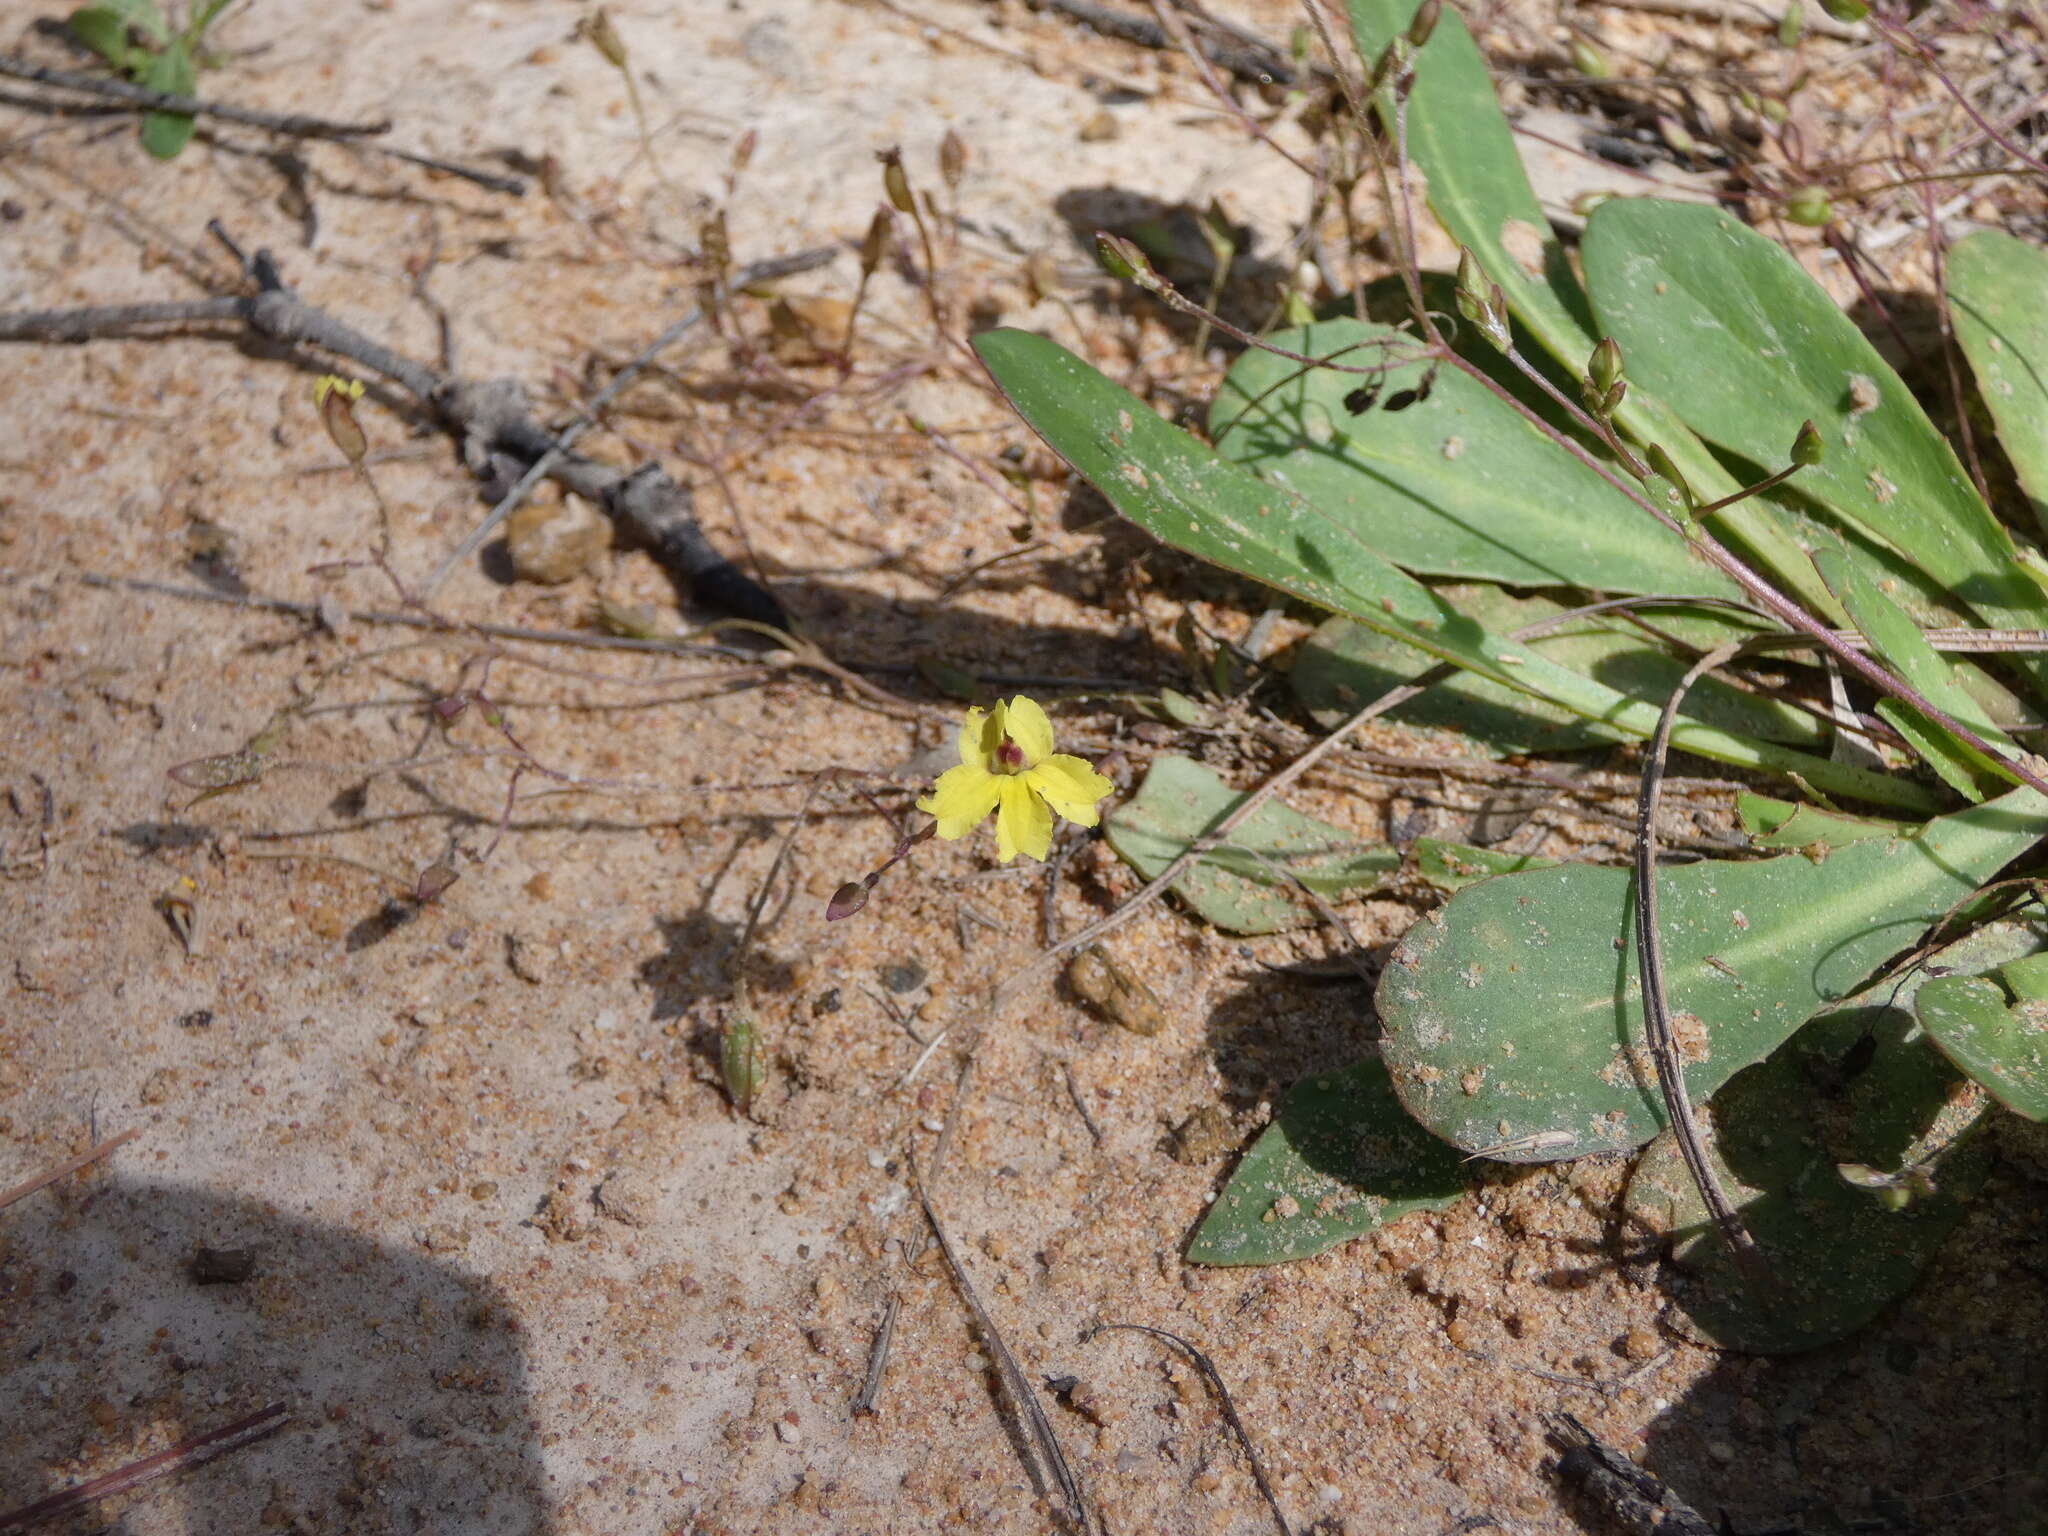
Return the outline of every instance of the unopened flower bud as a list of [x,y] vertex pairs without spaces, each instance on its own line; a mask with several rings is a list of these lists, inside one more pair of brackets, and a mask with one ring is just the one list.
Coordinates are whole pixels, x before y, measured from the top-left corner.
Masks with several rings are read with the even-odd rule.
[[1792,193],[1786,200],[1784,207],[1785,216],[1794,223],[1809,227],[1823,227],[1834,218],[1831,202],[1824,189],[1817,186],[1806,186]]
[[1824,445],[1814,421],[1806,420],[1800,429],[1790,450],[1790,458],[1793,465],[1799,467],[1809,467],[1819,465],[1824,459]]
[[1653,474],[1671,484],[1677,491],[1687,509],[1691,509],[1697,505],[1697,500],[1690,486],[1662,444],[1651,443],[1644,449],[1643,456]]
[[1135,243],[1126,238],[1098,231],[1096,241],[1097,262],[1111,275],[1155,293],[1163,290],[1164,282],[1152,268],[1149,259]]
[[1623,358],[1618,344],[1611,337],[1600,340],[1589,357],[1587,378],[1595,390],[1603,394],[1612,389],[1623,376]]
[[882,164],[885,192],[892,206],[899,212],[915,215],[916,210],[907,175],[903,167],[899,148],[892,147],[876,153]]
[[1440,18],[1443,0],[1422,0],[1412,19],[1406,35],[1409,42],[1413,47],[1419,49],[1427,43]]
[[949,189],[956,191],[963,177],[969,156],[967,147],[958,134],[949,128],[942,139],[939,148],[939,165],[942,178]]
[[839,887],[829,901],[826,910],[826,921],[837,921],[857,914],[865,905],[872,887],[865,881],[851,881]]
[[1568,50],[1572,66],[1587,79],[1604,80],[1612,78],[1614,73],[1613,67],[1604,52],[1588,40],[1576,36],[1571,39]]
[[611,64],[622,71],[627,68],[628,56],[624,42],[614,27],[606,10],[600,7],[591,14],[583,28],[585,34]]

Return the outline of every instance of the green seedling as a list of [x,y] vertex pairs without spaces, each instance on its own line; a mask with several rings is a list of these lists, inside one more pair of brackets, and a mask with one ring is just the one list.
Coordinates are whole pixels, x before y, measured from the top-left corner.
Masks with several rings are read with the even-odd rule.
[[[173,26],[154,0],[104,0],[73,12],[66,23],[73,36],[125,76],[149,90],[190,98],[196,93],[198,71],[213,61],[201,50],[205,33],[226,6],[229,0],[198,0],[182,26]],[[192,139],[195,119],[188,113],[150,111],[143,119],[142,142],[151,155],[164,160],[174,159]]]

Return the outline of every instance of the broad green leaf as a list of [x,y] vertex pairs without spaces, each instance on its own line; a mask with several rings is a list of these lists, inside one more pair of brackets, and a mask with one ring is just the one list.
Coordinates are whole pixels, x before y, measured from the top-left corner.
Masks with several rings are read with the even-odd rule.
[[1269,1264],[1310,1257],[1418,1211],[1443,1208],[1465,1193],[1469,1176],[1454,1151],[1422,1130],[1402,1109],[1378,1060],[1369,1060],[1299,1082],[1211,1206],[1186,1252],[1190,1262],[1214,1265]]
[[[1210,428],[1221,452],[1355,527],[1381,556],[1411,573],[1549,587],[1577,587],[1617,594],[1657,593],[1741,598],[1740,587],[1707,564],[1692,546],[1591,472],[1480,383],[1455,369],[1406,362],[1369,381],[1355,374],[1303,366],[1255,347],[1234,364],[1210,410]],[[1364,364],[1413,351],[1412,342],[1386,353],[1369,342],[1407,342],[1397,330],[1354,320],[1335,320],[1273,336],[1274,345],[1302,354]],[[1375,397],[1362,411],[1349,406],[1368,381]]]
[[67,20],[67,28],[76,39],[102,58],[115,69],[125,74],[136,71],[146,65],[148,54],[129,42],[127,24],[116,10],[109,6],[94,6],[74,11]]
[[[1568,370],[1582,371],[1597,338],[1588,304],[1529,182],[1484,62],[1461,17],[1447,6],[1430,40],[1415,56],[1415,83],[1404,114],[1408,153],[1425,178],[1429,206],[1454,241],[1471,248],[1492,281],[1499,283],[1515,316]],[[1768,502],[1750,501],[1721,513],[1722,535],[1783,587],[1829,616],[1838,618],[1792,531],[1800,521]],[[1632,391],[1615,418],[1620,429],[1638,442],[1662,444],[1703,500],[1716,500],[1738,487],[1671,408],[1632,380]],[[1361,57],[1370,65],[1389,40],[1407,29],[1416,7],[1405,0],[1351,0],[1352,26]]]
[[2048,530],[2048,253],[2002,232],[1986,230],[1958,242],[1949,259],[1947,286],[1955,334],[1969,361],[2005,453],[2043,528]]
[[[196,92],[196,73],[191,54],[180,39],[171,43],[152,61],[142,83],[150,89],[174,95],[191,96]],[[142,129],[142,141],[146,150],[154,157],[165,160],[175,158],[192,138],[196,120],[188,114],[149,112],[145,117]]]
[[[1335,896],[1378,887],[1399,871],[1401,855],[1387,846],[1364,847],[1355,834],[1269,801],[1230,834],[1229,842],[1202,856],[1173,884],[1173,891],[1203,918],[1231,932],[1270,933],[1316,921],[1316,913],[1295,888],[1295,878],[1321,895]],[[1240,804],[1244,795],[1228,787],[1210,768],[1183,757],[1168,755],[1156,758],[1137,794],[1109,816],[1104,833],[1112,848],[1147,879],[1154,878]]]
[[2032,1121],[2048,1120],[2048,1002],[2037,997],[2014,1002],[2002,985],[1987,977],[1948,976],[1933,978],[1920,988],[1917,1001],[1919,1022],[1950,1062],[1981,1084],[2004,1106]]
[[[1763,1352],[1800,1352],[1854,1332],[1908,1289],[1954,1227],[1989,1168],[1988,1146],[1974,1132],[1989,1104],[1943,1060],[1912,1023],[1913,994],[1928,973],[1918,968],[1818,1017],[1764,1061],[1732,1078],[1707,1109],[1709,1158],[1783,1290],[1762,1302],[1751,1294],[1706,1213],[1669,1132],[1654,1141],[1639,1163],[1626,1197],[1627,1214],[1651,1233],[1668,1234],[1680,1274],[1675,1295],[1693,1331],[1718,1347]],[[2041,942],[2035,928],[2001,924],[1942,951],[1941,965],[1975,970]]]
[[1899,823],[1871,818],[1852,817],[1808,806],[1770,798],[1745,791],[1737,794],[1737,815],[1756,848],[1773,850],[1831,850],[1851,843],[1907,835],[1912,829]]
[[1528,869],[1555,866],[1557,860],[1530,854],[1519,855],[1424,837],[1415,839],[1411,852],[1416,874],[1425,882],[1449,894],[1484,879]]
[[[1629,870],[1571,865],[1505,876],[1472,886],[1411,927],[1384,972],[1375,997],[1387,1034],[1383,1052],[1403,1101],[1433,1132],[1470,1151],[1541,1136],[1546,1142],[1508,1160],[1541,1161],[1638,1146],[1663,1127],[1665,1112],[1643,1041]],[[1660,871],[1662,926],[1671,1004],[1693,1102],[1703,1103],[1736,1072],[1763,1058],[1822,1007],[1859,989],[1867,977],[2048,832],[2048,801],[2020,788],[1997,800],[1931,822],[1912,835],[1836,846],[1820,861],[1798,854],[1751,862],[1711,860]]]
[[1903,383],[1831,299],[1784,249],[1717,208],[1643,199],[1616,199],[1601,205],[1589,220],[1583,254],[1600,322],[1623,349],[1629,376],[1673,405],[1706,439],[1768,471],[1781,467],[1803,419],[1815,422],[1825,446],[1825,461],[1800,471],[1793,486],[1828,514],[1897,550],[1995,627],[2032,627],[2048,623],[2048,597],[2019,570],[2014,541],[1975,492],[1958,459]]
[[[1570,750],[1633,738],[1633,733],[1587,719],[1470,672],[1459,672],[1394,710],[1389,719],[1446,730],[1497,753]],[[1424,673],[1432,659],[1407,643],[1346,620],[1331,620],[1301,644],[1289,678],[1298,696],[1323,725],[1333,726],[1371,699]],[[1547,658],[1638,700],[1668,698],[1690,664],[1654,644],[1618,615],[1581,618],[1525,642]],[[1812,715],[1770,697],[1739,691],[1716,677],[1698,683],[1686,702],[1689,716],[1732,734],[1813,747],[1825,746],[1828,732]],[[1546,596],[1513,596],[1496,587],[1455,585],[1435,589],[1491,633],[1506,635],[1566,610]],[[1645,616],[1655,628],[1703,651],[1755,630],[1691,610],[1659,611]]]
[[[1973,730],[1991,744],[2018,755],[2018,750],[1962,686],[1947,660],[1935,650],[1914,622],[1852,563],[1837,550],[1819,550],[1813,555],[1817,568],[1879,658],[1934,705]],[[1878,712],[1950,786],[1974,802],[2016,780],[2003,762],[1977,751],[1913,707],[1887,697],[1877,703]]]
[[[1436,656],[1647,739],[1655,729],[1658,705],[1634,699],[1548,660],[1538,652],[1495,635],[1379,556],[1357,532],[1281,487],[1267,483],[1161,419],[1141,401],[1053,342],[1030,333],[997,329],[974,338],[975,348],[1013,406],[1038,433],[1127,517],[1171,545],[1397,636]],[[1931,810],[1933,800],[1919,786],[1787,748],[1725,733],[1688,719],[1674,731],[1673,744],[1708,757],[1799,776],[1822,791],[1892,806]]]

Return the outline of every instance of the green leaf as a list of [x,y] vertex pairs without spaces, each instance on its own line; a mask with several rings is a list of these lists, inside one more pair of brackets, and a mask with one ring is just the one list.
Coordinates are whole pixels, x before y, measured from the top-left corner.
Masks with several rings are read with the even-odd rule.
[[1985,977],[1948,976],[1931,979],[1918,991],[1918,1022],[1951,1063],[1985,1087],[2002,1105],[2032,1121],[2048,1120],[2048,1002],[2036,997],[2014,1002],[1997,982]]
[[2014,541],[1977,494],[1951,448],[1873,346],[1785,250],[1716,207],[1619,198],[1601,205],[1588,222],[1583,257],[1602,326],[1624,348],[1630,377],[1671,404],[1706,439],[1766,470],[1781,467],[1801,420],[1814,421],[1826,446],[1824,463],[1800,471],[1792,486],[1824,511],[1900,553],[1997,628],[2035,627],[2048,622],[2048,597],[2019,571]]
[[[1426,177],[1429,206],[1452,238],[1475,253],[1490,280],[1500,285],[1516,318],[1570,371],[1583,370],[1597,339],[1586,299],[1527,179],[1511,129],[1495,98],[1486,64],[1459,15],[1447,8],[1428,43],[1415,54],[1415,84],[1405,112],[1408,154]],[[1836,617],[1793,532],[1799,521],[1770,503],[1751,500],[1721,513],[1723,534],[1785,589]],[[1679,416],[1632,377],[1631,393],[1616,414],[1617,425],[1639,443],[1658,443],[1665,449],[1703,500],[1715,500],[1738,488]],[[1407,0],[1350,0],[1353,31],[1362,57],[1371,62],[1391,39],[1405,32],[1414,8]]]
[[[1495,635],[1376,554],[1357,532],[1278,486],[1270,485],[1163,420],[1134,396],[1048,339],[1016,330],[993,330],[974,337],[974,346],[997,383],[1028,424],[1128,518],[1172,545],[1405,640],[1432,654],[1646,739],[1654,730],[1659,709],[1551,662],[1538,652]],[[1819,790],[1886,805],[1930,810],[1935,802],[1919,786],[1782,747],[1731,735],[1686,719],[1674,731],[1675,746],[1724,761],[1799,775]]]
[[1849,816],[1746,792],[1738,793],[1736,807],[1739,820],[1757,848],[1776,850],[1830,850],[1856,842],[1907,835],[1913,829],[1894,821]]
[[[1818,550],[1813,557],[1817,568],[1879,657],[1932,704],[1975,731],[1989,743],[2018,755],[2018,749],[1992,722],[1914,622],[1862,570],[1837,550]],[[1878,702],[1878,712],[1950,786],[1974,802],[2016,780],[2004,763],[1979,752],[1911,706],[1889,697]]]
[[[1384,558],[1410,572],[1534,586],[1572,586],[1614,593],[1657,593],[1741,598],[1741,588],[1707,564],[1690,545],[1577,461],[1483,385],[1456,369],[1409,361],[1372,380],[1331,369],[1310,369],[1270,352],[1251,348],[1231,368],[1210,412],[1210,429],[1223,455],[1247,465],[1357,529]],[[1337,320],[1275,335],[1273,344],[1298,353],[1366,365],[1414,349],[1400,331],[1354,320]],[[1356,412],[1346,403],[1370,384],[1373,403]],[[1391,353],[1367,344],[1376,340],[1401,343]]]
[[[1196,913],[1221,928],[1239,933],[1271,933],[1315,921],[1316,914],[1302,899],[1290,874],[1321,895],[1342,895],[1383,885],[1401,867],[1399,852],[1387,847],[1363,847],[1356,835],[1269,801],[1231,834],[1228,843],[1205,854],[1174,882],[1173,889]],[[1188,759],[1168,754],[1155,760],[1137,794],[1110,815],[1104,830],[1111,847],[1149,881],[1239,805],[1245,796],[1229,788],[1211,769]]]
[[1425,882],[1449,894],[1484,879],[1528,869],[1554,866],[1558,860],[1531,854],[1516,855],[1422,836],[1414,841],[1411,852],[1416,874]]
[[1955,335],[1966,354],[2004,450],[2041,526],[2048,530],[2048,253],[2002,232],[1989,230],[1970,235],[1955,246],[1948,263],[1947,284]]
[[[1643,1041],[1629,870],[1570,865],[1500,877],[1469,887],[1409,930],[1384,972],[1375,997],[1387,1034],[1383,1052],[1404,1103],[1432,1131],[1470,1152],[1541,1135],[1546,1143],[1507,1160],[1540,1161],[1640,1146],[1664,1126],[1665,1110]],[[1736,1072],[1763,1058],[1823,1006],[1860,988],[1867,978],[2048,831],[2048,802],[2025,789],[1932,822],[1911,836],[1851,843],[1816,861],[1800,854],[1751,862],[1711,860],[1664,870],[1659,876],[1668,986],[1691,1097],[1702,1104]]]
[[[1709,1158],[1783,1290],[1763,1303],[1752,1296],[1707,1215],[1668,1131],[1644,1153],[1625,1198],[1628,1215],[1651,1233],[1668,1234],[1681,1277],[1675,1295],[1693,1331],[1719,1348],[1785,1353],[1824,1345],[1855,1331],[1909,1288],[1955,1226],[1989,1168],[1988,1147],[1974,1132],[1989,1104],[1945,1063],[1912,1023],[1913,994],[1927,974],[1920,968],[1903,978],[1885,981],[1816,1019],[1762,1063],[1737,1074],[1710,1105]],[[1943,965],[1975,970],[2042,942],[2035,927],[2001,924],[1951,946],[1938,957]]]
[[[1455,732],[1463,742],[1484,745],[1495,752],[1562,751],[1633,739],[1633,733],[1588,719],[1486,678],[1462,671],[1392,711],[1389,719]],[[1321,723],[1332,727],[1371,699],[1424,673],[1432,659],[1409,644],[1345,620],[1331,620],[1301,644],[1289,677],[1296,693]],[[1587,616],[1529,640],[1527,645],[1558,665],[1596,680],[1631,698],[1656,701],[1668,696],[1689,667],[1618,616]],[[1714,677],[1698,683],[1686,703],[1691,717],[1732,734],[1819,748],[1827,742],[1827,730],[1813,716],[1773,698],[1743,692]],[[1456,585],[1435,589],[1490,632],[1504,635],[1564,611],[1564,605],[1544,596],[1513,596],[1495,587]],[[1649,616],[1654,627],[1704,651],[1754,631],[1720,616],[1661,610]]]
[[128,26],[116,10],[108,6],[94,6],[74,11],[67,21],[67,28],[76,39],[123,73],[135,72],[147,63],[148,53],[131,45],[128,36]]
[[1417,1126],[1402,1109],[1378,1060],[1370,1060],[1299,1082],[1211,1206],[1186,1252],[1190,1262],[1214,1265],[1268,1264],[1307,1258],[1418,1211],[1444,1208],[1465,1193],[1469,1176],[1454,1152]]
[[[181,39],[170,44],[152,61],[142,83],[150,89],[174,95],[192,96],[196,89],[196,73],[191,56]],[[150,112],[145,117],[142,129],[142,143],[151,156],[164,160],[175,158],[192,138],[196,120],[189,114]]]

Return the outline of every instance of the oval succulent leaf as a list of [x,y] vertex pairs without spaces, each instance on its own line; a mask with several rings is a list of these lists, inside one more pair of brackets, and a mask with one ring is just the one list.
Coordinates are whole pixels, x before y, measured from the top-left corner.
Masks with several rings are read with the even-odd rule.
[[1190,1262],[1214,1265],[1267,1264],[1307,1258],[1420,1210],[1439,1209],[1461,1197],[1470,1177],[1456,1153],[1420,1129],[1401,1108],[1380,1061],[1370,1060],[1304,1080],[1291,1090],[1272,1123],[1245,1156],[1203,1220],[1186,1252]]
[[[1566,1138],[1501,1157],[1510,1161],[1542,1161],[1640,1146],[1665,1126],[1665,1108],[1643,1039],[1628,871],[1579,865],[1507,875],[1471,886],[1409,930],[1383,974],[1375,999],[1388,1035],[1383,1049],[1397,1090],[1412,1114],[1442,1137],[1473,1152],[1545,1133]],[[1736,1072],[1766,1056],[1821,1007],[1846,995],[2048,830],[2048,806],[2029,790],[1930,823],[1913,836],[1852,843],[1816,860],[1803,854],[1745,863],[1711,860],[1660,872],[1670,1003],[1692,1098],[1702,1104]]]
[[2002,446],[2042,528],[2048,529],[2048,302],[2048,252],[2001,232],[1989,230],[1971,235],[1956,245],[1948,268],[1947,283],[1956,338],[1967,357]]
[[[1268,934],[1315,920],[1315,913],[1294,887],[1295,878],[1321,895],[1339,895],[1380,886],[1400,870],[1400,854],[1387,846],[1364,847],[1355,834],[1269,801],[1231,833],[1228,843],[1201,856],[1174,884],[1173,891],[1201,916],[1227,931]],[[1112,848],[1147,879],[1154,878],[1244,799],[1206,766],[1171,754],[1154,762],[1137,794],[1109,816],[1104,833]]]
[[1950,1062],[1984,1086],[2002,1105],[2032,1121],[2048,1120],[2048,1003],[2036,998],[2013,1003],[2002,986],[1986,977],[1951,976],[1934,978],[1920,988],[1917,1003],[1920,1024]]
[[1814,422],[1825,445],[1825,460],[1801,470],[1795,484],[1800,495],[1903,555],[1997,627],[2031,627],[2048,623],[2048,597],[2017,570],[2014,541],[1977,494],[1955,454],[1901,380],[1830,297],[1783,248],[1715,207],[1618,198],[1602,205],[1589,220],[1584,246],[1587,277],[1601,325],[1625,348],[1633,377],[1677,410],[1701,436],[1765,470],[1782,467],[1787,436],[1803,418]]
[[[1426,362],[1389,367],[1369,408],[1357,413],[1347,408],[1361,381],[1358,374],[1305,368],[1287,358],[1253,348],[1234,364],[1210,411],[1210,428],[1222,454],[1291,489],[1353,527],[1385,558],[1414,573],[1546,587],[1571,586],[1615,593],[1667,593],[1737,598],[1741,591],[1672,532],[1568,454],[1484,386],[1454,368],[1439,368],[1425,396]],[[1277,347],[1363,366],[1387,355],[1374,343],[1406,340],[1391,328],[1353,320],[1335,320],[1276,335]]]

